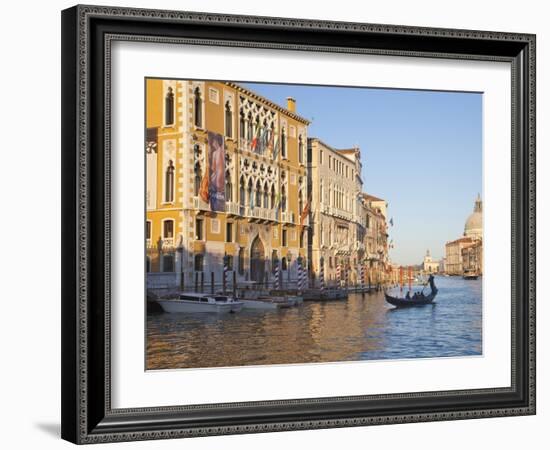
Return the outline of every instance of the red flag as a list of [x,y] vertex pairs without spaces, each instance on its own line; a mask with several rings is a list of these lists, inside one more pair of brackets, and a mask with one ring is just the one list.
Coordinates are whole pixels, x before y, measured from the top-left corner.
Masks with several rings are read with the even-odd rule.
[[255,135],[252,141],[251,146],[252,151],[255,151],[259,141],[260,133],[261,128],[259,124],[257,124],[256,129]]
[[308,199],[301,213],[300,218],[300,228],[301,226],[302,228],[304,219],[307,217],[310,211],[310,200]]

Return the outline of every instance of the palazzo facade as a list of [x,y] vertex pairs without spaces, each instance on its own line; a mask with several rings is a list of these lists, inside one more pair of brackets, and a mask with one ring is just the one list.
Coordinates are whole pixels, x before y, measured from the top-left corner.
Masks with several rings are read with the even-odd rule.
[[276,266],[281,265],[283,280],[296,280],[298,262],[307,269],[308,230],[310,205],[307,190],[307,120],[297,115],[295,101],[289,97],[286,109],[239,85],[228,82],[146,79],[146,267],[149,287],[168,285],[175,279],[184,287],[213,284],[221,286],[224,267],[237,282],[273,282]]
[[359,148],[343,149],[336,149],[317,138],[310,138],[308,142],[308,181],[312,204],[309,246],[309,254],[313,283],[317,283],[321,269],[326,282],[330,284],[360,283],[361,269],[364,273],[364,280],[373,284],[385,282],[387,251],[386,201],[363,192],[361,156]]

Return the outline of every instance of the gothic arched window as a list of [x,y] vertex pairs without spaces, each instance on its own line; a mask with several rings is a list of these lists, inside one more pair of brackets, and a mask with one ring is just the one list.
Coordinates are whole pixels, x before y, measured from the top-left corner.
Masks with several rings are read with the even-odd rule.
[[165,97],[165,125],[170,125],[174,124],[174,95],[172,87],[168,87],[166,96]]
[[241,139],[245,139],[246,134],[245,125],[245,117],[243,109],[241,107],[240,114],[239,128],[240,130],[240,137]]
[[230,138],[233,137],[233,128],[232,126],[233,118],[230,101],[227,101],[225,105],[225,135]]
[[258,180],[255,187],[255,206],[257,207],[261,207],[262,205],[261,201],[262,199],[262,195],[261,186],[259,180]]
[[253,198],[252,185],[252,181],[253,180],[249,179],[247,189],[247,198],[249,202],[249,205],[252,206],[253,204]]
[[228,201],[232,201],[232,189],[231,176],[229,170],[227,170],[225,174],[225,200]]
[[263,207],[265,208],[269,208],[269,189],[267,183],[267,181],[264,185],[263,198]]
[[194,195],[197,196],[199,195],[201,182],[201,173],[202,175],[201,167],[200,163],[196,162],[194,169]]
[[284,126],[281,133],[281,156],[284,158],[286,158],[286,154],[287,150],[286,145],[286,134]]
[[248,117],[247,132],[247,139],[248,141],[252,141],[253,135],[253,122],[252,115],[249,111]]
[[245,178],[241,177],[239,185],[239,202],[240,206],[245,206],[246,202],[245,183],[244,179]]
[[197,87],[194,91],[194,122],[195,126],[203,128],[202,127],[202,102],[200,89]]
[[304,147],[303,142],[302,135],[300,135],[298,141],[298,153],[299,163],[303,163],[304,161],[304,154],[303,156]]
[[286,196],[286,191],[285,186],[282,186],[281,189],[281,209],[282,211],[286,211],[286,205],[287,201]]
[[174,167],[173,162],[174,161],[170,160],[165,173],[165,202],[174,202]]
[[270,202],[270,206],[271,208],[275,208],[276,207],[275,202],[275,188],[273,184],[271,188]]

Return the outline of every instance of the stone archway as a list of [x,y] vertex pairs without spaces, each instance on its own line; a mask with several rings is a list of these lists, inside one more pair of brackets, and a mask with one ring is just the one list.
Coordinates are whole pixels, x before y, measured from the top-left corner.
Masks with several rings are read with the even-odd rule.
[[264,246],[259,236],[256,236],[252,243],[251,247],[250,256],[250,278],[251,280],[259,283],[263,282],[265,273],[265,253]]

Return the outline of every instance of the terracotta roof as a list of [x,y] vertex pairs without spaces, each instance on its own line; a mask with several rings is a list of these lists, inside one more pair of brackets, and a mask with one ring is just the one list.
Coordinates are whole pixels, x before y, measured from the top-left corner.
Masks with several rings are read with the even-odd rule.
[[473,239],[470,237],[462,237],[455,240],[447,242],[446,245],[446,246],[463,242],[473,242]]
[[371,201],[384,201],[384,199],[379,198],[370,194],[364,193],[362,193],[363,197],[368,200]]

